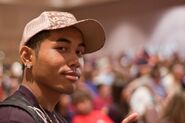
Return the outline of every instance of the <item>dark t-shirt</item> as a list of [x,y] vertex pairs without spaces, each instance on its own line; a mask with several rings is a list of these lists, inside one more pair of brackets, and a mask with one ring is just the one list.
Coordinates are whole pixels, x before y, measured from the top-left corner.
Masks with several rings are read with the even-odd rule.
[[[31,115],[30,115],[25,111],[21,109],[16,107],[7,106],[5,107],[1,107],[0,110],[0,123],[35,123],[35,122]],[[32,105],[33,106],[40,109],[41,110],[37,101],[33,94],[25,87],[24,86],[20,86],[20,88],[14,93],[22,95],[23,97],[29,101]],[[47,114],[51,119],[51,120],[55,121],[55,119],[56,117],[58,121],[60,122],[58,123],[67,123],[65,119],[60,115],[55,112],[56,111],[50,112],[46,110],[45,111]],[[56,116],[55,118],[54,115]]]

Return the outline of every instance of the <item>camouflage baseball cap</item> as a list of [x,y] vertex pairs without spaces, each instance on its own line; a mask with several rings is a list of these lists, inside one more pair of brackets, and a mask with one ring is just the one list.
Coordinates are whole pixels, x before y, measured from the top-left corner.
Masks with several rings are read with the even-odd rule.
[[73,14],[67,12],[53,11],[46,11],[40,14],[40,15],[32,20],[25,26],[21,42],[20,43],[20,48],[26,44],[29,40],[32,37],[38,33],[44,30],[48,30],[61,29],[67,27],[73,26],[77,28],[82,32],[84,40],[85,46],[86,46],[85,53],[89,53],[94,52],[98,50],[103,47],[105,40],[105,34],[104,30],[102,26],[97,20],[91,19],[86,19],[78,21],[74,16]]

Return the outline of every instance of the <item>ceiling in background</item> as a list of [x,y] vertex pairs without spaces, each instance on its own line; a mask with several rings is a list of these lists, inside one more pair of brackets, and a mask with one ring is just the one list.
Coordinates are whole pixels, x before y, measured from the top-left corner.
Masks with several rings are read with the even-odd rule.
[[[143,22],[140,26],[145,26],[146,28],[150,27],[153,23],[151,21],[155,20],[155,15],[150,14],[160,13],[160,9],[166,9],[173,6],[177,5],[181,5],[185,4],[185,0],[169,0],[165,1],[161,0],[0,0],[0,57],[2,50],[5,54],[5,62],[10,63],[18,59],[18,49],[20,40],[22,35],[23,29],[26,23],[43,11],[48,10],[62,10],[70,11],[75,14],[79,18],[84,18],[89,17],[97,19],[101,21],[105,27],[107,34],[111,34],[112,31],[118,23],[116,22],[120,22],[123,16],[124,21],[128,16],[132,19],[135,19],[136,23]],[[142,20],[142,16],[147,19],[151,18],[149,23],[144,23],[146,22]]]

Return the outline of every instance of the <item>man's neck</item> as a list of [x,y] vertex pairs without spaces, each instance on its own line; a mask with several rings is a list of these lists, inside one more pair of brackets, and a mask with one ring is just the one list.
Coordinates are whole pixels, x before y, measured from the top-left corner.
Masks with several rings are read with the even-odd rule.
[[53,90],[49,89],[46,87],[40,84],[39,85],[35,82],[23,82],[23,85],[30,90],[35,97],[40,106],[41,106],[45,109],[51,112],[53,111],[55,106],[59,100],[60,94],[57,93],[52,91]]

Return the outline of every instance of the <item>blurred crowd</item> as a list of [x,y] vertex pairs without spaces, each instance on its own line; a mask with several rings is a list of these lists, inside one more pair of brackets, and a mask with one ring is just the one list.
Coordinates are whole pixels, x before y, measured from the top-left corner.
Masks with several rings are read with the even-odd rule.
[[[138,51],[134,57],[129,56],[127,53],[123,53],[116,57],[110,56],[105,56],[97,58],[85,58],[84,70],[80,79],[77,83],[77,88],[75,93],[71,95],[62,95],[60,102],[56,105],[56,110],[66,118],[71,123],[120,123],[122,119],[132,112],[136,112],[140,115],[138,123],[185,123],[185,116],[184,118],[185,110],[185,61],[182,59],[175,53],[168,58],[163,58],[155,54],[149,54],[144,48],[143,50]],[[0,99],[1,101],[14,92],[19,87],[22,73],[21,65],[18,61],[12,64],[0,64]]]

